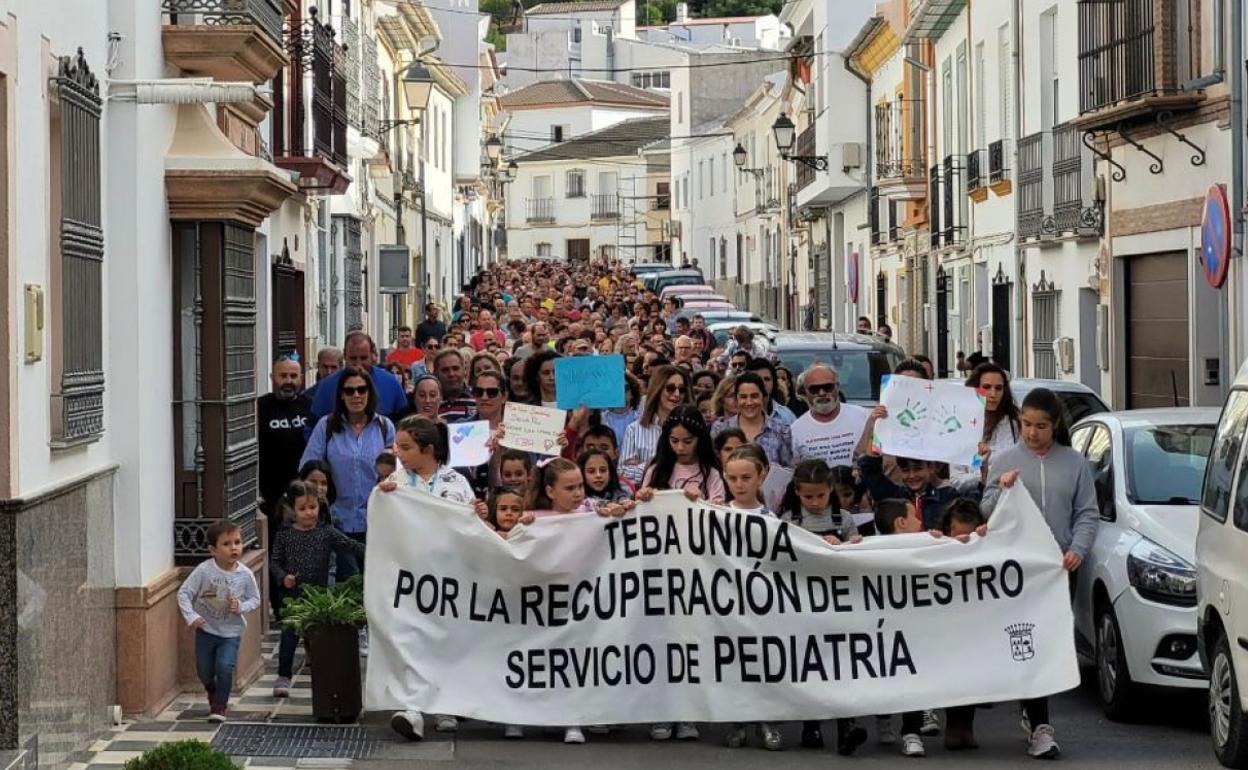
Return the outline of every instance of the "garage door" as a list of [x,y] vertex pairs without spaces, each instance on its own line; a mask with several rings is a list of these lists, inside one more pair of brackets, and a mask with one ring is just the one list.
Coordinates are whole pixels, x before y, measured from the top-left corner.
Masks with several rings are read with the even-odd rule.
[[1189,375],[1187,262],[1185,252],[1138,255],[1127,260],[1127,396],[1129,409],[1190,404]]

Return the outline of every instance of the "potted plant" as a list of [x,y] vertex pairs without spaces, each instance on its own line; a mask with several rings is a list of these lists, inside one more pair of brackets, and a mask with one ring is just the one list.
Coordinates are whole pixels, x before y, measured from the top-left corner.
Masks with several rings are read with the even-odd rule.
[[362,710],[362,695],[358,630],[365,622],[362,576],[357,575],[332,587],[305,586],[299,598],[287,602],[282,613],[282,624],[295,630],[304,640],[310,658],[313,662],[312,676],[313,716],[319,721],[354,722]]
[[124,770],[239,770],[239,766],[226,754],[201,741],[191,739],[166,743],[145,752],[141,756],[128,760],[124,766]]

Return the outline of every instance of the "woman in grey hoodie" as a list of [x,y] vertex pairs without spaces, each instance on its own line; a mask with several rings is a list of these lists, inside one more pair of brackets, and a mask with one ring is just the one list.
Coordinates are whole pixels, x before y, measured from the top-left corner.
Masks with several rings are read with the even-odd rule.
[[[1027,394],[1020,411],[1021,441],[1013,447],[993,457],[989,479],[982,500],[982,511],[990,517],[1004,489],[1021,480],[1023,484],[1042,513],[1063,553],[1063,566],[1072,575],[1086,557],[1093,543],[1099,523],[1097,499],[1090,471],[1083,455],[1070,446],[1070,434],[1064,407],[1052,391],[1040,387]],[[1023,702],[1024,717],[1031,729],[1029,753],[1036,758],[1056,758],[1059,750],[1049,718],[1047,697]]]

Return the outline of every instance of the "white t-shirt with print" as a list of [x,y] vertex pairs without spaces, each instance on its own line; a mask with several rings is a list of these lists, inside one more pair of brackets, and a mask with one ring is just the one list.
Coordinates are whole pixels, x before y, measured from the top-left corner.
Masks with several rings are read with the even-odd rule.
[[830,467],[852,465],[854,450],[861,438],[870,414],[869,410],[856,405],[842,403],[836,417],[830,422],[818,422],[811,411],[794,421],[791,427],[791,436],[794,464],[809,459],[822,459]]

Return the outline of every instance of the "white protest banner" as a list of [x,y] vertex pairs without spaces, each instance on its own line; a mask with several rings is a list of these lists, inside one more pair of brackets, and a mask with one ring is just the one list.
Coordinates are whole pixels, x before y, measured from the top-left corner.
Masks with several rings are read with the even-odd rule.
[[549,455],[557,455],[562,450],[557,441],[565,426],[566,412],[563,410],[513,402],[508,402],[505,407],[503,424],[504,434],[499,443],[505,447]]
[[416,709],[512,724],[573,725],[676,721],[780,721],[888,713],[1045,696],[1078,686],[1072,616],[1062,554],[1028,493],[1018,484],[1001,498],[986,536],[966,543],[919,534],[873,537],[858,545],[828,546],[820,538],[775,519],[687,501],[680,492],[664,492],[619,520],[579,513],[543,518],[502,538],[470,511],[407,487],[371,494],[365,584],[371,644],[364,699],[369,710]]
[[491,454],[487,444],[490,437],[489,421],[482,421],[448,424],[449,464],[453,467],[465,468],[478,466],[489,462]]
[[881,402],[888,410],[888,417],[875,423],[872,445],[883,454],[979,467],[978,446],[983,437],[984,400],[977,390],[956,382],[934,381],[911,377],[886,375],[881,386]]

